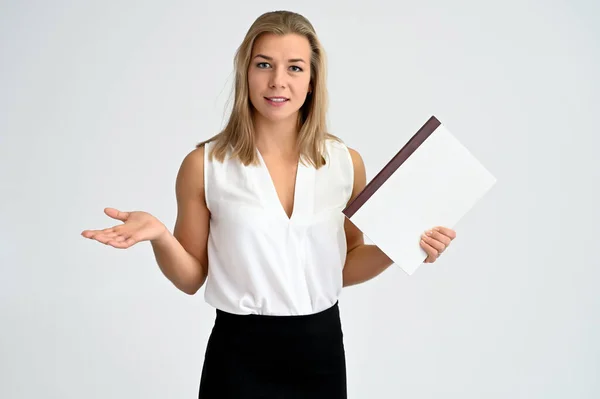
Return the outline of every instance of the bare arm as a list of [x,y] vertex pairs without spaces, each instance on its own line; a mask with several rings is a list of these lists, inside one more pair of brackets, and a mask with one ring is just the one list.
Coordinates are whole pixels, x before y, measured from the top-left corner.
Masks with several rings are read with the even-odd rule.
[[[347,244],[347,256],[343,272],[343,286],[349,286],[359,284],[367,281],[377,276],[385,270],[393,263],[391,259],[380,250],[377,246],[365,244],[363,234],[350,220],[346,219],[345,224],[345,228]],[[359,153],[352,149],[350,149],[354,167],[354,186],[351,200],[363,190],[366,185],[366,173],[364,164],[362,158]]]
[[199,148],[189,153],[184,159],[179,170],[176,181],[176,192],[178,212],[173,234],[166,230],[158,239],[151,241],[156,260],[163,274],[180,290],[190,295],[195,294],[205,282],[208,270],[207,244],[210,215],[205,202],[204,189],[204,148]]

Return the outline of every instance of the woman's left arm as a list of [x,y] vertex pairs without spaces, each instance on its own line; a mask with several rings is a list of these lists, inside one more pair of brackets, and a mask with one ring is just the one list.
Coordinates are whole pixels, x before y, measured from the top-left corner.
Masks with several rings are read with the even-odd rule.
[[[394,262],[375,245],[365,244],[363,234],[347,217],[344,224],[347,244],[347,256],[343,271],[343,287],[363,283],[377,276],[387,269]],[[456,237],[456,233],[451,229],[439,226],[427,231],[422,235],[420,244],[427,254],[426,263],[433,263],[450,244],[452,240]],[[352,195],[350,201],[366,187],[366,170],[361,156],[356,150],[350,149],[354,170],[354,182]]]

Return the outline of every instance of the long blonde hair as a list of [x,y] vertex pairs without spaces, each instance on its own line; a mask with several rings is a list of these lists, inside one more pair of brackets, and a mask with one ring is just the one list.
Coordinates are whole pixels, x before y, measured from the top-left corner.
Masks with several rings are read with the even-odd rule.
[[221,132],[209,139],[197,144],[198,149],[211,141],[216,141],[209,156],[220,161],[231,151],[230,156],[238,159],[246,165],[259,163],[255,144],[252,117],[253,110],[249,97],[247,71],[251,58],[254,43],[261,34],[270,33],[281,35],[290,34],[298,34],[307,38],[312,50],[310,65],[311,71],[310,86],[312,90],[299,112],[298,123],[299,130],[298,145],[302,162],[310,164],[318,168],[325,164],[324,151],[325,140],[329,139],[340,140],[327,131],[326,115],[328,104],[328,95],[326,87],[326,63],[324,50],[311,23],[302,15],[288,11],[273,11],[262,14],[254,21],[236,52],[234,60],[235,76],[234,102],[228,122]]

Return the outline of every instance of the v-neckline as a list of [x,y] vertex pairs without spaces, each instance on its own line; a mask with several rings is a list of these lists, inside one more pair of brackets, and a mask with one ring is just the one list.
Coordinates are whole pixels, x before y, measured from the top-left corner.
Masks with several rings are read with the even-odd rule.
[[305,168],[300,160],[298,161],[294,181],[293,204],[291,214],[289,217],[277,192],[276,186],[270,171],[260,151],[257,148],[257,152],[260,163],[260,172],[262,184],[260,188],[262,197],[273,209],[277,207],[279,213],[285,220],[290,221],[294,220],[302,209],[303,200],[301,197],[302,192],[308,188],[304,186],[305,178]]

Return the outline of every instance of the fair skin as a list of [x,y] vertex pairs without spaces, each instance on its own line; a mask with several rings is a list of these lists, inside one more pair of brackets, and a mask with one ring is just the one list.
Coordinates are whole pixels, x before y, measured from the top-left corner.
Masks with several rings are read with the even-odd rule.
[[[310,90],[310,63],[311,49],[307,39],[297,35],[264,35],[255,42],[251,61],[248,67],[248,80],[250,99],[255,109],[254,120],[257,148],[264,160],[282,205],[289,218],[294,208],[295,179],[299,158],[296,142],[298,113]],[[150,242],[158,264],[164,275],[180,290],[191,295],[195,294],[205,282],[208,270],[207,245],[210,215],[204,200],[204,148],[198,148],[189,153],[182,162],[176,180],[177,216],[172,235],[165,225],[152,215],[141,211],[125,212],[112,208],[106,208],[104,213],[123,224],[100,230],[84,230],[82,236],[116,248],[125,249],[145,240]],[[393,263],[376,245],[365,245],[362,232],[346,218],[345,229],[348,251],[343,273],[343,286],[350,286],[370,280],[384,271]],[[430,235],[424,234],[421,238],[421,246],[427,253],[426,263],[433,263],[456,236],[455,231],[440,226],[430,230]],[[363,160],[356,150],[350,148],[355,174],[352,199],[366,186],[366,175]],[[274,97],[283,98],[284,102],[279,101]]]
[[175,226],[172,234],[162,222],[149,213],[140,211],[123,212],[113,208],[106,208],[105,213],[110,217],[124,223],[102,230],[84,230],[82,236],[116,248],[125,249],[144,241],[150,241],[158,265],[163,274],[182,292],[192,295],[205,283],[208,270],[207,245],[210,214],[205,202],[203,174],[204,170],[204,148],[192,150],[183,160],[176,178],[177,213]]
[[[283,207],[289,218],[292,214],[294,203],[295,180],[299,158],[296,142],[297,128],[296,123],[298,111],[305,102],[310,86],[310,63],[311,51],[308,41],[303,37],[295,35],[264,35],[257,39],[254,45],[250,64],[248,68],[248,82],[251,103],[256,110],[253,117],[256,135],[256,145],[266,164]],[[269,100],[276,98],[284,99],[284,103],[275,103]]]

